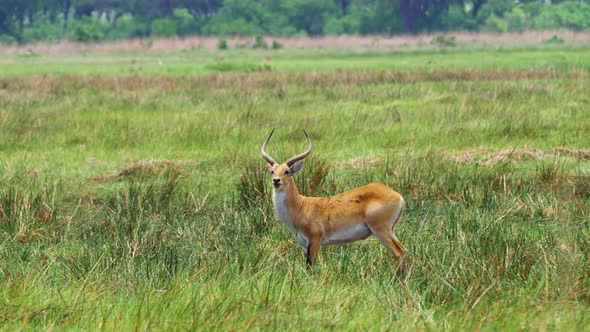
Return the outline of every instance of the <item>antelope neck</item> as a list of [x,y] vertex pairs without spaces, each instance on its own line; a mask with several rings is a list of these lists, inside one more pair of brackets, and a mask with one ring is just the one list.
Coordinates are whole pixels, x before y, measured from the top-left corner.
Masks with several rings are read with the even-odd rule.
[[297,210],[302,204],[300,195],[299,194],[298,189],[294,181],[290,177],[286,180],[289,182],[286,189],[283,184],[283,189],[279,191],[273,188],[274,193],[272,194],[277,194],[284,199],[284,203],[289,209],[293,209]]
[[292,216],[297,215],[303,204],[297,188],[293,180],[289,179],[289,184],[288,188],[283,187],[283,190],[277,190],[273,188],[273,205],[276,213],[279,218],[290,230],[295,236],[296,232],[296,220],[292,220]]

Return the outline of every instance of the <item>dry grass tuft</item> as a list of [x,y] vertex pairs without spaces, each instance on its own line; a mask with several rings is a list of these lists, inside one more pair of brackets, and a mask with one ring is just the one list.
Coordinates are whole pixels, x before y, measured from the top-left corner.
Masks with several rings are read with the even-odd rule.
[[560,156],[576,157],[581,159],[590,160],[590,151],[581,149],[577,149],[565,147],[559,147],[548,151],[530,148],[521,148],[503,149],[499,151],[491,151],[485,148],[476,148],[445,156],[448,159],[460,163],[475,163],[482,166],[493,166],[505,162],[516,162],[528,160],[537,160],[553,158]]
[[380,158],[372,156],[373,157],[362,157],[354,158],[349,160],[339,161],[334,162],[333,165],[338,168],[350,168],[348,167],[363,169],[361,168],[366,168],[381,165],[382,161]]
[[87,180],[91,181],[102,182],[106,181],[119,180],[128,177],[134,177],[144,175],[150,175],[162,173],[161,172],[166,169],[173,169],[178,172],[178,166],[174,163],[168,160],[151,160],[149,161],[144,161],[137,163],[131,165],[125,168],[105,175],[92,177]]
[[461,152],[449,155],[446,155],[446,158],[455,162],[460,163],[471,163],[476,161],[476,157],[481,154],[485,153],[489,150],[488,149],[482,148],[475,148],[464,151],[461,151]]
[[543,151],[537,149],[523,148],[519,148],[517,149],[504,149],[500,151],[486,155],[482,160],[478,161],[478,164],[485,166],[492,166],[508,161],[514,161],[514,162],[526,160],[537,160],[542,159],[545,155]]
[[[451,154],[442,152],[443,158],[459,163],[464,164],[475,163],[481,166],[489,167],[506,162],[518,162],[530,160],[534,160],[551,159],[560,156],[572,157],[584,160],[590,160],[590,150],[578,149],[566,147],[558,147],[548,151],[531,148],[518,148],[504,149],[497,151],[493,151],[489,148],[477,147]],[[361,169],[382,165],[382,159],[373,156],[371,157],[359,157],[348,160],[336,161],[331,164],[337,168],[356,168]]]
[[553,149],[555,152],[561,155],[566,155],[573,156],[577,157],[581,159],[590,159],[590,150],[576,149],[565,147],[558,147]]

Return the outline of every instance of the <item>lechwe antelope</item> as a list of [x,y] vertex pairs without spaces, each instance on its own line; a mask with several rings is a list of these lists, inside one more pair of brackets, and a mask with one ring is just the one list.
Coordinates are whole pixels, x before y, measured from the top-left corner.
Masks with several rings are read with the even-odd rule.
[[400,219],[404,205],[404,201],[401,195],[383,184],[375,182],[331,197],[305,197],[300,194],[291,176],[302,168],[302,160],[309,155],[312,149],[311,139],[304,129],[308,144],[308,149],[304,152],[291,158],[282,164],[278,163],[266,153],[266,148],[273,133],[273,129],[261,148],[262,156],[270,166],[269,170],[272,175],[273,192],[272,196],[274,209],[277,216],[287,227],[293,235],[297,243],[301,245],[306,252],[308,266],[313,263],[318,253],[320,246],[345,243],[365,239],[373,233],[396,259],[401,261],[400,267],[403,274],[406,269],[406,250],[399,241],[394,233],[393,228]]

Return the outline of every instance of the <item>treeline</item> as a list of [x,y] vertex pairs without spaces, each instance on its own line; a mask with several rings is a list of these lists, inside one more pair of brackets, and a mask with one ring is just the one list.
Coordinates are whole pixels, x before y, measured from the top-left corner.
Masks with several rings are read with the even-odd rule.
[[236,0],[0,0],[0,42],[22,42],[67,39],[79,41],[95,41],[155,36],[222,35],[254,35],[301,36],[349,34],[388,34],[467,30],[472,31],[511,32],[527,30],[567,29],[578,30],[590,29],[590,5],[585,1],[509,0]]

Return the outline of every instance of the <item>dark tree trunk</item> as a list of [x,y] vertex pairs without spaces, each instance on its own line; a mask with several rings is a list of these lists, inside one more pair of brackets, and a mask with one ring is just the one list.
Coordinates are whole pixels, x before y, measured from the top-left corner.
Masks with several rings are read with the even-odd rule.
[[13,37],[20,43],[19,39],[19,35],[14,31],[14,27],[12,26],[12,22],[9,21],[10,19],[7,13],[2,11],[0,11],[0,32],[4,32],[4,33]]
[[115,28],[118,20],[123,16],[123,13],[119,12],[117,12],[112,15],[112,22],[111,24],[112,28]]
[[418,10],[420,1],[406,0],[400,0],[400,12],[401,12],[403,28],[405,33],[415,34],[417,32],[416,27],[416,22],[418,18],[419,14],[419,10]]
[[30,26],[33,26],[34,24],[35,17],[36,11],[38,9],[32,10],[34,9],[30,9],[29,11],[28,9],[26,16],[27,20],[27,24]]
[[67,29],[69,17],[71,6],[71,0],[65,0],[63,3],[63,14],[64,18],[63,29],[63,33],[64,35],[67,30]]
[[165,15],[163,16],[167,16],[172,15],[173,11],[172,1],[170,0],[165,0],[164,5],[164,9]]
[[25,17],[24,13],[18,16],[18,27],[17,36],[18,34],[17,41],[20,44],[24,43],[23,42],[23,37],[24,23]]
[[43,5],[42,14],[44,19],[49,21],[49,22],[53,24],[56,23],[57,17],[56,13],[55,11],[50,9],[47,5]]
[[473,17],[476,17],[478,13],[481,8],[487,1],[488,0],[474,0],[473,2],[473,6],[472,13]]
[[342,15],[343,16],[345,16],[347,14],[348,10],[347,10],[351,2],[351,0],[340,0],[340,4]]

